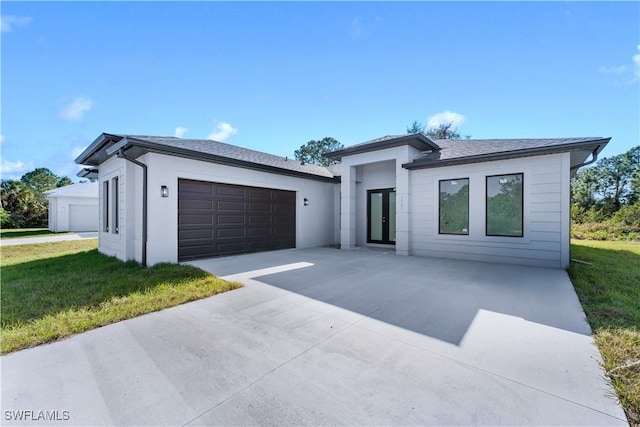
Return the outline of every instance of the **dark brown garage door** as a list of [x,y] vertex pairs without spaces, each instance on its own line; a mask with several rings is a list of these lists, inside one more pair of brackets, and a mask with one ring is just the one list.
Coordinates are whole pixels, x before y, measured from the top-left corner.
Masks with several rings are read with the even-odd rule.
[[180,261],[224,255],[292,248],[295,247],[296,192],[181,179],[178,184],[178,257]]

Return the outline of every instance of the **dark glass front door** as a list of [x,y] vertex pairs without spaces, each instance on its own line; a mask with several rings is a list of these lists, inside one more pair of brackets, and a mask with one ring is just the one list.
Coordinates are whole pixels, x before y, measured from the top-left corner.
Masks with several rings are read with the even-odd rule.
[[367,216],[368,220],[367,229],[367,243],[395,244],[396,234],[396,193],[394,188],[389,189],[367,190]]

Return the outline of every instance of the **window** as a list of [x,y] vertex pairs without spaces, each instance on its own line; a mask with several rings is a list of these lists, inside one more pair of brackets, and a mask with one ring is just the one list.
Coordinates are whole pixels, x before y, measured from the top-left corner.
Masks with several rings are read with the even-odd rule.
[[448,234],[469,235],[469,178],[462,178],[461,179],[443,180],[439,180],[439,234]]
[[492,176],[486,176],[486,236],[498,236],[519,237],[523,237],[523,173]]
[[104,180],[103,185],[103,210],[102,208],[103,229],[104,233],[109,231],[109,182]]
[[119,234],[119,185],[118,187],[119,178],[115,176],[112,180],[112,191],[113,195],[112,206],[112,218],[113,228],[112,232],[115,234]]

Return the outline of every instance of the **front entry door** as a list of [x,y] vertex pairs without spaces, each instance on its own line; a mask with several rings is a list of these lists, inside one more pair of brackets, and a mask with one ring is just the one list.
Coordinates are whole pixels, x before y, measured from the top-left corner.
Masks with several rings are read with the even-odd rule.
[[367,216],[368,220],[367,229],[367,243],[391,244],[395,244],[396,236],[396,193],[394,188],[389,189],[367,190]]

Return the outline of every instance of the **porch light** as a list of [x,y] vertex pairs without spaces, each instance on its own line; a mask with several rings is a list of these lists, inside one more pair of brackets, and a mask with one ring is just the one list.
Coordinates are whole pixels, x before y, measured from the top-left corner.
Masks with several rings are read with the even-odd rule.
[[309,200],[306,198],[304,198],[303,203],[304,206],[308,206],[309,204]]
[[169,197],[169,191],[167,186],[163,185],[161,187],[161,197],[165,198],[168,197]]

